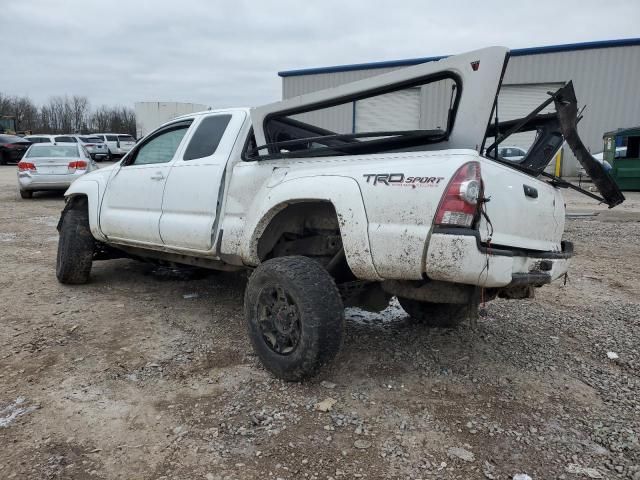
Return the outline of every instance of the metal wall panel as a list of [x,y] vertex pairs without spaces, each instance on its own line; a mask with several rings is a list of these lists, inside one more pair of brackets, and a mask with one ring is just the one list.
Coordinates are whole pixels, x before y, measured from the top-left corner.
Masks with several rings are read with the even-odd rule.
[[136,137],[139,139],[150,133],[158,127],[169,120],[178,116],[206,110],[211,108],[201,104],[174,102],[136,102],[134,106],[136,117]]
[[[516,56],[511,58],[504,80],[505,85],[556,83],[573,80],[579,103],[588,105],[583,119],[579,125],[579,132],[586,145],[594,153],[602,151],[602,133],[618,128],[640,125],[639,81],[640,77],[640,45]],[[401,67],[385,68],[282,77],[283,99],[305,93],[335,86],[390,71]],[[574,175],[580,168],[571,154],[565,156],[564,175]],[[441,105],[435,110],[443,108],[447,97],[438,92],[430,101],[425,98],[424,105]],[[345,113],[340,122],[353,122]],[[430,108],[426,108],[427,115],[422,117],[427,119]],[[340,123],[341,128],[346,128],[346,124]]]
[[416,130],[420,128],[421,114],[421,90],[418,86],[357,101],[355,105],[355,132],[365,132],[403,130]]

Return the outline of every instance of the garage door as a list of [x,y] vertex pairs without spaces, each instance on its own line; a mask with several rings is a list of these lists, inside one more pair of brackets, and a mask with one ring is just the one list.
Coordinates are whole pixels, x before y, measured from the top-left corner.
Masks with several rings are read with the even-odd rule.
[[[500,91],[498,112],[499,120],[504,121],[524,117],[550,97],[546,92],[555,91],[562,86],[562,83],[546,83],[544,84],[503,85]],[[535,138],[535,132],[527,132],[527,133],[515,134],[504,142],[506,143],[527,149],[531,146]],[[540,113],[549,113],[555,111],[552,103]]]
[[415,130],[420,128],[420,87],[402,90],[362,100],[357,101],[355,105],[355,123],[354,128],[355,132],[389,131],[396,130]]
[[[548,91],[554,92],[564,84],[561,83],[546,83],[540,84],[503,85],[500,92],[499,99],[499,109],[498,113],[500,122],[524,117],[537,107],[543,102],[549,98]],[[527,132],[511,135],[501,146],[513,146],[520,147],[527,151],[533,143],[536,136],[536,132]],[[544,169],[548,173],[553,173],[555,170],[555,159]],[[554,111],[554,106],[551,104],[539,113],[550,113]]]

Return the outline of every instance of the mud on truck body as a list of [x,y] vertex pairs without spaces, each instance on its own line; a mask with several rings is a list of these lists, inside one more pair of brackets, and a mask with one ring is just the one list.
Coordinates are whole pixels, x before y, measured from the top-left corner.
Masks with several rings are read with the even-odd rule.
[[[543,172],[566,140],[601,192],[602,197],[586,192],[613,207],[625,199],[600,164],[588,154],[577,134],[578,110],[572,84],[567,83],[527,117],[500,124],[496,119],[497,97],[510,52],[504,47],[491,47],[255,108],[207,111],[175,118],[145,137],[119,163],[82,177],[70,186],[59,225],[60,236],[56,274],[62,284],[87,283],[93,261],[123,257],[221,270],[250,272],[243,303],[248,333],[256,353],[267,369],[280,378],[296,381],[311,375],[336,355],[342,343],[345,305],[382,311],[394,295],[409,315],[431,326],[452,327],[477,312],[479,299],[489,300],[499,295],[521,298],[530,296],[532,289],[562,277],[568,270],[573,245],[563,239],[565,205],[560,189],[574,187]],[[318,110],[352,108],[364,102],[384,104],[410,91],[419,94],[429,108],[441,109],[441,119],[435,125],[421,119],[418,126],[399,126],[384,116],[371,117],[368,131],[330,130],[318,120]],[[515,162],[498,157],[497,146],[515,132],[532,131],[536,139],[525,157]],[[555,112],[540,113],[555,105]]]

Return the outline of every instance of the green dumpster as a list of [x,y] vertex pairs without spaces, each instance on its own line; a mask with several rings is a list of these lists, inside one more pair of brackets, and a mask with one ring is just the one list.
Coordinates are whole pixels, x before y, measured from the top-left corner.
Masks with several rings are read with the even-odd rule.
[[640,191],[640,126],[631,128],[618,129],[614,131],[605,133],[603,136],[604,143],[603,158],[611,164],[612,168],[610,173],[618,185],[621,190],[632,191]]

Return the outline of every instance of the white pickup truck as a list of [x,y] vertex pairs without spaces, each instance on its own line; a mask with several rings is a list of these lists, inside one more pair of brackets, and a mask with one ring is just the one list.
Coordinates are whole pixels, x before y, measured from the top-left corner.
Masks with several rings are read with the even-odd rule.
[[[625,199],[600,164],[592,159],[577,135],[578,109],[571,82],[549,96],[549,100],[523,119],[499,123],[495,108],[509,53],[504,47],[492,47],[392,72],[253,109],[214,110],[177,117],[146,136],[117,164],[81,177],[69,187],[59,225],[57,279],[65,284],[87,283],[93,261],[124,257],[222,270],[251,271],[243,301],[250,339],[264,366],[278,377],[295,381],[313,374],[338,353],[343,335],[345,305],[382,310],[394,295],[409,315],[432,326],[451,327],[477,311],[479,301],[502,296],[523,298],[567,272],[573,245],[562,239],[566,209],[560,188],[575,188],[543,171],[565,140],[593,180],[603,198],[586,192],[613,207]],[[537,138],[525,157],[515,162],[498,157],[497,148],[511,133],[537,131]],[[418,119],[396,118],[389,104],[417,94],[421,107]],[[356,110],[378,106],[386,112],[356,121]],[[553,105],[557,112],[539,113]]]

